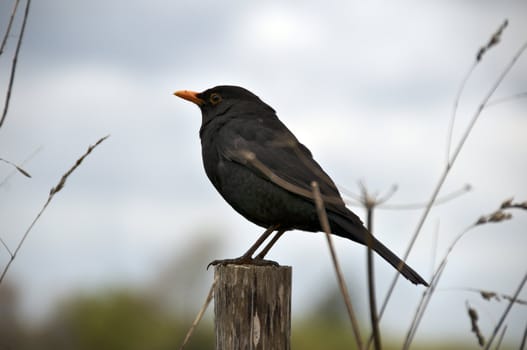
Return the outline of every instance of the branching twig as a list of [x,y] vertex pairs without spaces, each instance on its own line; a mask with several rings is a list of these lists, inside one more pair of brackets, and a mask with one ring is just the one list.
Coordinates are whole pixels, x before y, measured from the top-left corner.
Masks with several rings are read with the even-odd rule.
[[1,128],[5,120],[7,113],[9,105],[14,80],[17,63],[19,53],[26,26],[31,0],[25,0],[27,1],[21,29],[16,48],[12,63],[11,72],[5,100],[4,109],[2,115],[0,119],[0,128]]
[[[404,255],[403,260],[407,259],[431,209],[452,167],[460,153],[474,126],[486,105],[489,100],[519,58],[527,48],[527,42],[525,42],[513,56],[511,60],[506,66],[501,74],[496,81],[491,87],[476,110],[467,128],[463,134],[448,163],[440,177],[437,184],[432,193],[429,203],[424,210],[419,220],[415,231],[412,237],[408,247]],[[378,317],[381,318],[394,289],[400,274],[396,274],[393,279],[383,303]]]
[[317,212],[321,226],[326,235],[331,255],[332,260],[337,276],[340,289],[345,303],[355,336],[355,338],[358,349],[363,350],[364,348],[358,322],[356,318],[349,294],[347,289],[339,263],[336,254],[333,244],[331,235],[331,231],[324,204],[317,181],[313,181],[311,184],[313,192],[313,196],[316,206]]
[[527,272],[526,272],[516,291],[513,296],[509,303],[505,309],[499,321],[495,327],[486,345],[485,350],[489,349],[494,339],[502,325],[509,312],[514,304],[514,303],[524,286],[527,281]]
[[3,52],[8,38],[10,34],[14,18],[19,4],[19,0],[15,0],[13,8],[6,30],[5,34],[0,45],[0,54],[1,56]]
[[16,248],[11,255],[10,259],[4,269],[0,277],[0,284],[1,284],[9,268],[16,257],[23,244],[32,228],[41,216],[53,198],[59,191],[63,189],[67,179],[77,168],[83,161],[93,150],[96,147],[106,139],[110,136],[109,135],[100,139],[93,145],[89,146],[88,150],[78,159],[75,163],[61,178],[56,186],[51,189],[47,200],[37,215],[27,229],[18,244]]
[[184,348],[187,344],[195,329],[200,322],[211,301],[213,297],[214,291],[215,286],[217,281],[217,277],[216,276],[211,286],[208,294],[203,304],[191,326],[186,335],[183,342],[179,348],[179,350],[183,350]]

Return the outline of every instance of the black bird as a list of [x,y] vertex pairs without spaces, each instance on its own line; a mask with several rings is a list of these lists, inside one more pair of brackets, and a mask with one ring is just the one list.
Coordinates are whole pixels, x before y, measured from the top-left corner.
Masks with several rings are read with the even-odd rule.
[[[201,140],[203,164],[208,177],[221,196],[239,213],[252,222],[267,229],[252,247],[241,258],[218,261],[212,263],[261,263],[267,251],[285,231],[295,229],[314,232],[322,231],[312,194],[311,182],[317,181],[325,206],[332,233],[347,238],[364,245],[368,245],[412,283],[428,285],[422,277],[373,236],[364,226],[358,216],[348,209],[333,181],[313,158],[311,153],[278,118],[274,110],[248,90],[235,86],[217,86],[200,93],[186,90],[174,92],[175,95],[199,105],[202,115],[202,123],[199,133]],[[260,254],[253,259],[254,252],[274,230],[278,232]]]

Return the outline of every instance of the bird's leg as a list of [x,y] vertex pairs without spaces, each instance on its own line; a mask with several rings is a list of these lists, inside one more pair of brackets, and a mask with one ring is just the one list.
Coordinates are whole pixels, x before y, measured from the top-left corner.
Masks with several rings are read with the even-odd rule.
[[233,259],[229,259],[215,260],[208,264],[207,268],[212,265],[214,266],[220,264],[236,264],[241,265],[245,264],[262,265],[279,265],[273,261],[269,261],[258,258],[255,259],[251,257],[258,248],[269,236],[272,233],[278,228],[278,225],[273,225],[266,229],[265,231],[251,247],[241,256]]
[[278,230],[278,231],[272,239],[264,248],[255,258],[256,259],[263,259],[267,253],[268,253],[271,248],[285,232],[287,230]]

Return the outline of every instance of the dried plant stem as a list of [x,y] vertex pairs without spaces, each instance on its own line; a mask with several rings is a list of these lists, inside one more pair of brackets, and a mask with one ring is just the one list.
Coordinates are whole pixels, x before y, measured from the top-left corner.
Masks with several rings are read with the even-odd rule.
[[359,182],[361,193],[360,201],[366,210],[366,226],[371,234],[367,238],[367,265],[368,287],[368,291],[370,310],[370,320],[372,328],[372,333],[368,340],[366,347],[369,349],[373,341],[375,350],[379,350],[382,348],[377,309],[374,267],[374,256],[372,248],[373,240],[373,219],[374,209],[380,204],[388,200],[397,191],[397,186],[393,186],[383,197],[379,197],[378,194],[371,195],[364,184],[365,183]]
[[[411,343],[419,325],[423,315],[436,289],[447,263],[448,257],[461,238],[465,236],[470,231],[477,226],[494,222],[500,222],[504,220],[508,220],[511,217],[502,212],[502,208],[513,208],[518,203],[513,203],[511,198],[501,204],[500,209],[489,215],[483,216],[474,223],[461,232],[454,240],[448,249],[432,277],[429,288],[425,290],[419,303],[406,337],[403,349],[408,349]],[[480,291],[480,294],[488,299],[493,296],[496,296],[496,293],[484,292]],[[505,296],[503,297],[510,300],[514,299],[512,297]],[[501,213],[503,214],[497,217],[497,213]],[[517,302],[517,298],[515,298],[513,302]],[[519,203],[518,205],[523,205],[523,203]],[[497,219],[488,219],[494,217]]]
[[507,102],[524,98],[527,98],[527,92],[523,92],[515,94],[512,95],[499,98],[493,100],[488,102],[486,107],[493,106]]
[[450,156],[454,126],[458,108],[459,103],[463,91],[467,82],[480,61],[479,60],[475,60],[468,71],[463,79],[461,84],[456,95],[453,106],[451,117],[449,124],[447,135],[446,164],[449,165],[450,161]]
[[16,257],[31,230],[48,206],[54,197],[64,186],[68,177],[72,174],[83,161],[93,150],[96,147],[106,139],[110,136],[109,135],[100,139],[93,145],[89,146],[88,150],[83,154],[67,172],[63,175],[59,181],[56,186],[51,189],[47,200],[37,215],[27,229],[18,244],[16,248],[12,253],[12,255],[10,251],[10,259],[6,265],[0,277],[0,285],[4,278],[12,263]]
[[[44,147],[40,146],[22,161],[19,165],[19,167],[22,167],[23,166],[39,153],[42,149]],[[0,181],[0,187],[4,186],[15,173],[19,172],[19,170],[18,169],[14,169],[11,173],[9,173],[6,177],[1,180]]]
[[523,335],[522,340],[520,345],[519,350],[524,350],[525,348],[525,346],[527,342],[527,322],[526,325]]
[[[471,191],[471,185],[467,184],[461,188],[436,199],[433,206],[437,206],[448,202],[457,198]],[[396,204],[386,204],[384,203],[377,206],[377,208],[381,209],[396,210],[402,210],[421,209],[425,207],[428,203],[418,203]]]
[[207,296],[203,304],[191,326],[186,335],[183,342],[179,348],[179,350],[183,350],[185,346],[186,346],[192,335],[195,329],[198,325],[199,324],[213,297],[215,285],[217,281],[217,277],[216,276],[211,286]]
[[506,324],[503,328],[501,334],[500,332],[500,337],[499,337],[497,345],[496,344],[495,350],[499,350],[501,346],[503,339],[507,329],[507,325]]
[[11,258],[13,255],[13,253],[3,239],[0,236],[0,242],[7,251]]
[[[502,293],[498,292],[479,289],[473,288],[441,288],[441,291],[460,291],[473,292],[478,294],[485,300],[489,301],[491,300],[500,301],[503,299],[508,301],[512,300],[512,296]],[[515,303],[522,305],[527,305],[527,300],[516,298]]]
[[324,204],[317,181],[313,181],[311,184],[313,193],[313,196],[322,230],[325,232],[332,260],[341,292],[343,297],[352,326],[353,331],[355,335],[355,339],[358,349],[363,350],[364,348],[358,322],[356,318],[354,310],[351,301],[336,254],[333,244],[331,235],[331,231]]
[[[481,114],[487,103],[501,83],[507,75],[518,59],[523,53],[527,47],[527,42],[525,42],[513,56],[511,60],[506,66],[498,78],[489,90],[476,110],[467,128],[463,134],[444,170],[440,177],[436,186],[433,191],[432,195],[419,220],[415,231],[404,255],[403,260],[407,259],[430,211],[451,169],[459,155],[474,126]],[[379,319],[382,317],[399,277],[399,274],[396,274],[390,286],[381,308],[379,315]]]
[[15,0],[13,8],[6,30],[5,34],[0,45],[0,56],[3,52],[8,38],[10,34],[14,18],[19,4],[19,0]]
[[519,294],[527,281],[527,271],[524,276],[512,298],[509,302],[502,315],[500,319],[494,329],[485,347],[485,350],[488,350],[502,325],[504,321],[511,309],[514,304],[516,299],[517,299]]
[[22,24],[20,33],[15,51],[13,58],[10,76],[8,87],[5,100],[4,109],[2,115],[0,119],[0,128],[1,128],[5,120],[7,113],[9,105],[15,75],[18,58],[22,41],[24,34],[30,7],[31,0],[26,0],[26,6]]
[[0,162],[1,161],[12,166],[13,167],[19,172],[25,176],[29,178],[31,178],[31,175],[26,171],[18,165],[10,161],[6,160],[2,158],[0,158]]
[[[370,319],[372,327],[372,336],[374,347],[376,350],[380,350],[382,348],[381,343],[381,339],[377,311],[376,294],[374,270],[374,260],[372,246],[372,240],[373,236],[368,236],[367,255],[368,286],[369,293],[370,315]],[[371,234],[372,233],[373,225],[373,212],[374,206],[367,206],[367,227]]]

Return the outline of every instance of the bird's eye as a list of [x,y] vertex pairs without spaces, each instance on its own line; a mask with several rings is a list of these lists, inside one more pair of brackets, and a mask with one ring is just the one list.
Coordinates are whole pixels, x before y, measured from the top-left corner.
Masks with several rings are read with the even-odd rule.
[[222,101],[222,97],[220,95],[216,93],[212,93],[210,96],[209,100],[212,105],[215,105]]

